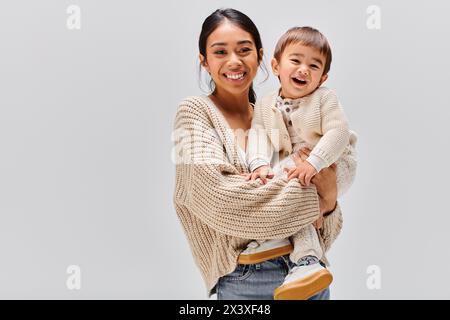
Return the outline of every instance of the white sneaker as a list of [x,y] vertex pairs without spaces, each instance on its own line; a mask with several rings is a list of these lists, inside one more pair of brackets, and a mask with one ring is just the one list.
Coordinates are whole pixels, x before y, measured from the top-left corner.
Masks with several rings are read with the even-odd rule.
[[332,283],[333,278],[331,273],[319,263],[309,265],[299,266],[292,268],[288,275],[287,275],[283,284],[274,291],[274,300],[305,300],[313,296],[328,287]]
[[293,247],[288,238],[284,239],[277,239],[267,240],[259,242],[255,241],[250,242],[247,247],[240,255],[238,259],[238,264],[255,264],[281,256],[291,253],[293,251]]

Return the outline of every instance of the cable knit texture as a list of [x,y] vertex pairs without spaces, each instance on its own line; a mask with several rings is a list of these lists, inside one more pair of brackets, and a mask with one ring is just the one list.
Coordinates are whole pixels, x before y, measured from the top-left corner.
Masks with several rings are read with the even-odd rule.
[[[288,141],[293,144],[300,142],[291,140],[295,137],[292,132],[297,133],[298,137],[308,146],[313,147],[309,161],[319,171],[337,161],[339,157],[349,144],[351,135],[344,112],[338,101],[335,92],[325,87],[320,87],[309,95],[295,100],[285,99],[285,103],[289,103],[292,109],[288,120],[277,106],[278,90],[273,92],[262,99],[256,104],[252,127],[258,130],[255,134],[250,135],[249,145],[254,146],[249,151],[248,160],[251,170],[255,169],[254,164],[271,159],[273,150],[286,149],[289,153],[292,149],[287,146]],[[271,143],[267,148],[265,140],[268,138]],[[279,131],[280,135],[273,135],[274,131]],[[259,136],[259,131],[267,136]],[[290,123],[286,129],[285,121]],[[291,126],[291,135],[288,131]],[[290,136],[290,141],[286,136]]]
[[[282,177],[274,178],[264,185],[258,181],[248,182],[240,174],[249,171],[238,155],[238,147],[234,140],[231,130],[224,116],[208,97],[188,97],[180,103],[175,118],[173,140],[175,144],[173,159],[176,164],[176,181],[173,201],[176,211],[190,245],[193,256],[204,280],[209,295],[217,282],[218,278],[232,272],[236,268],[238,256],[252,239],[279,239],[288,237],[315,221],[319,215],[318,197],[315,187],[302,187],[295,178],[290,181]],[[320,233],[320,239],[323,251],[327,251],[341,230],[342,224],[342,215],[338,205],[333,213],[325,218],[324,226]]]

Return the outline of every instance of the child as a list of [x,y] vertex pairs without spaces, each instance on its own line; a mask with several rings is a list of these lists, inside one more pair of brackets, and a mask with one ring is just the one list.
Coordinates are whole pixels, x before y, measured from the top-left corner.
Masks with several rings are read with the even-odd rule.
[[[262,99],[255,107],[248,147],[247,162],[252,173],[248,178],[253,180],[259,178],[264,182],[278,173],[287,172],[288,179],[298,178],[302,186],[309,186],[312,178],[320,171],[336,162],[337,166],[338,195],[344,193],[354,179],[356,164],[354,150],[356,135],[349,130],[345,115],[333,91],[320,86],[327,79],[331,61],[331,49],[326,38],[318,30],[308,27],[296,27],[288,30],[278,41],[272,61],[273,72],[280,79],[281,89]],[[316,223],[302,229],[289,239],[279,240],[252,241],[238,259],[240,263],[257,263],[269,257],[290,253],[290,259],[298,265],[290,271],[282,285],[275,290],[274,295],[275,299],[307,299],[329,286],[332,280],[332,274],[323,267],[320,260],[324,260],[319,237],[314,226],[319,228],[323,218],[322,215]],[[277,166],[272,171],[271,160],[274,151],[294,154],[280,163],[273,163]],[[312,151],[304,161],[298,156],[304,146]],[[271,113],[272,123],[264,123],[262,114]],[[292,253],[291,243],[295,245]]]

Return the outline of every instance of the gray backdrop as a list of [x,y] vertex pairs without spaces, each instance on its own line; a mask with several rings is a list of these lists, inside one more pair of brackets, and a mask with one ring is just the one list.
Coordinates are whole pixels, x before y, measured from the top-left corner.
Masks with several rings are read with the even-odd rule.
[[[327,85],[337,91],[353,129],[359,133],[359,168],[355,184],[341,201],[345,219],[344,229],[329,255],[335,279],[331,289],[333,299],[450,298],[449,251],[447,181],[449,177],[448,129],[450,116],[448,93],[450,4],[444,1],[255,1],[147,1],[30,0],[26,1],[1,1],[0,13],[0,298],[122,299],[207,299],[205,287],[173,208],[174,166],[171,161],[171,131],[178,102],[185,96],[201,94],[198,81],[197,40],[203,19],[218,7],[233,7],[249,15],[259,28],[265,48],[268,68],[276,39],[293,25],[312,25],[328,36],[335,58]],[[377,5],[381,11],[381,29],[370,29],[367,25],[369,5]],[[81,29],[68,29],[69,5],[77,5],[81,10]],[[66,268],[72,265],[79,266],[81,286],[74,290],[67,283],[71,275]],[[278,85],[272,74],[267,81],[255,87],[260,95]],[[375,275],[379,286],[370,285]]]

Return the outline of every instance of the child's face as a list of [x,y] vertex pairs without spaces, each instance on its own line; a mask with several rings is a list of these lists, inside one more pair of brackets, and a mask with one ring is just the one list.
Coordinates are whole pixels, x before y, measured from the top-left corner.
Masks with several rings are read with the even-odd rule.
[[317,88],[326,80],[328,76],[323,74],[326,58],[319,50],[297,43],[293,43],[286,47],[279,61],[272,59],[272,65],[273,73],[280,78],[281,86],[281,95],[285,98],[295,99],[303,97],[311,93]]

